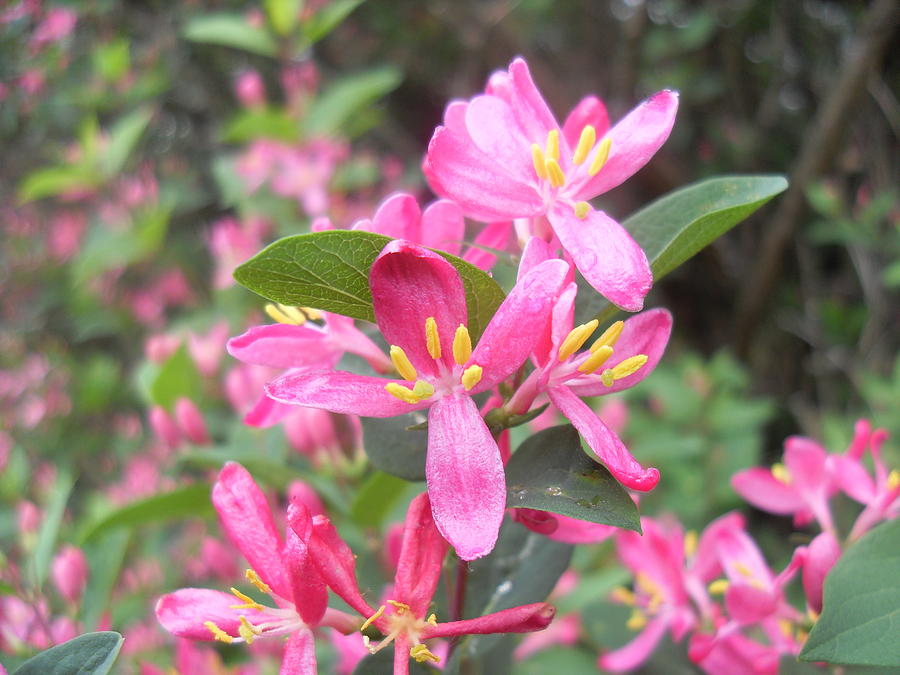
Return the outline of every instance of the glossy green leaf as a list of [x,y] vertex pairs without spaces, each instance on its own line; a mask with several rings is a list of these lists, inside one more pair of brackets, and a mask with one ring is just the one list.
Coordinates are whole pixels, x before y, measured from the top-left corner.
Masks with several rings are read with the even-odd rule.
[[350,514],[354,521],[361,526],[381,527],[391,509],[403,495],[407,482],[399,478],[384,472],[377,471],[366,480],[356,493],[351,506]]
[[900,518],[878,526],[849,548],[832,568],[825,581],[823,611],[813,628],[799,658],[805,661],[824,661],[836,664],[900,667],[900,553]]
[[424,410],[406,415],[387,418],[362,418],[363,444],[367,455],[373,466],[384,472],[408,481],[425,481],[425,466],[427,447],[427,429],[421,428],[408,430],[408,427],[421,425],[427,419]]
[[[268,299],[287,305],[309,306],[363,320],[374,321],[374,313],[368,279],[370,266],[390,239],[381,235],[360,231],[333,230],[324,232],[290,236],[274,242],[235,270],[234,278],[244,286]],[[455,256],[440,252],[460,273],[465,288],[469,320],[468,326],[474,341],[478,338],[504,298],[504,292],[491,277],[479,269]]]
[[109,141],[100,158],[102,172],[108,178],[114,178],[121,172],[133,150],[144,133],[153,115],[153,111],[148,108],[139,108],[118,120],[109,131]]
[[201,518],[211,514],[213,510],[210,498],[210,485],[203,483],[197,483],[135,501],[114,510],[89,525],[81,538],[83,542],[87,542],[108,531],[122,527],[130,527],[185,518]]
[[553,512],[581,520],[640,531],[640,520],[636,506],[625,489],[616,481],[605,467],[592,459],[583,451],[578,433],[570,424],[543,430],[527,439],[511,457],[506,467],[507,493],[507,506]]
[[74,483],[74,477],[66,470],[61,470],[57,477],[47,505],[39,532],[33,556],[35,582],[38,587],[42,585],[48,573],[51,559],[56,546],[57,538],[64,514],[66,505]]
[[124,641],[123,637],[118,633],[109,631],[84,634],[46,650],[31,658],[14,671],[13,675],[104,675],[110,672]]
[[396,88],[402,80],[402,73],[393,67],[382,67],[343,78],[325,90],[313,103],[307,116],[305,130],[307,134],[313,136],[334,134],[340,131],[344,125],[366,107]]
[[307,44],[312,44],[323,38],[343,22],[349,14],[366,0],[332,0],[321,8],[312,18],[307,21],[303,27],[304,36]]
[[173,354],[163,363],[150,387],[150,394],[153,403],[171,411],[176,401],[181,397],[186,397],[196,401],[199,396],[202,383],[202,378],[187,350],[186,346],[182,344],[177,351]]
[[243,15],[222,13],[216,14],[211,13],[194,17],[187,23],[182,32],[184,38],[195,42],[215,44],[243,50],[266,56],[273,57],[277,55],[278,49],[277,43],[265,28],[252,26]]

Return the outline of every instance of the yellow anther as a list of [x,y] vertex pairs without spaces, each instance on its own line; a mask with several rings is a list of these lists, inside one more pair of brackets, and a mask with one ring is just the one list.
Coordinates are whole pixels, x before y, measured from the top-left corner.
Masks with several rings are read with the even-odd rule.
[[360,632],[364,631],[375,621],[382,616],[386,609],[386,605],[382,605],[376,610],[374,614],[367,619],[360,627]]
[[579,350],[589,337],[597,329],[599,322],[595,319],[573,328],[563,341],[558,350],[558,361],[563,362],[566,360],[574,353]]
[[646,594],[652,596],[661,595],[661,590],[659,586],[649,575],[644,572],[639,572],[635,580],[637,588]]
[[389,600],[386,602],[396,608],[397,614],[401,614],[409,610],[411,608],[408,604],[393,600]]
[[533,144],[531,148],[532,152],[533,165],[538,178],[541,180],[546,180],[548,176],[546,166],[546,159],[542,150],[537,144]]
[[698,545],[698,533],[694,530],[688,530],[685,534],[683,543],[685,556],[689,558],[692,557],[696,553]]
[[575,214],[578,219],[584,220],[587,216],[590,211],[590,204],[585,201],[580,201],[575,203],[574,210]]
[[805,644],[810,634],[806,631],[798,628],[796,632],[796,641],[801,644]]
[[439,335],[435,317],[427,317],[425,324],[426,347],[430,355],[435,359],[440,359],[442,355]]
[[461,382],[463,385],[465,390],[468,391],[472,389],[482,378],[483,370],[481,366],[475,365],[471,365],[463,371],[461,378]]
[[387,392],[400,400],[410,404],[416,404],[420,400],[414,391],[409,388],[394,382],[390,382],[385,387]]
[[643,628],[647,622],[647,617],[640,609],[635,608],[627,622],[626,625],[630,630],[637,631]]
[[611,591],[611,598],[615,601],[625,605],[632,606],[635,604],[635,597],[633,592],[629,589],[622,586],[618,586]]
[[251,623],[244,615],[239,616],[240,624],[238,630],[240,637],[244,639],[248,645],[252,644],[256,636],[262,635],[262,631]]
[[437,619],[436,614],[432,613],[432,615],[431,613],[425,622],[433,626],[437,625]]
[[205,621],[203,625],[211,632],[215,640],[229,644],[233,642],[234,638],[230,635],[226,633],[221,629],[212,621]]
[[423,663],[426,661],[431,661],[435,663],[440,662],[440,658],[428,650],[428,648],[423,644],[418,644],[410,649],[410,656],[418,662]]
[[586,125],[582,130],[576,149],[573,156],[573,162],[576,166],[582,164],[586,159],[588,154],[593,147],[596,141],[596,129],[591,125]]
[[591,345],[590,349],[591,353],[597,351],[600,347],[605,346],[614,347],[621,334],[624,327],[624,322],[620,320],[615,322],[609,326],[597,340]]
[[608,138],[604,138],[600,143],[597,150],[588,172],[591,177],[595,176],[604,166],[608,159],[611,146],[611,140]]
[[578,368],[580,372],[588,374],[595,372],[598,369],[606,362],[613,353],[612,347],[606,346],[602,346],[601,348],[591,354]]
[[229,591],[244,603],[242,604],[230,605],[230,608],[235,609],[248,609],[259,610],[263,609],[263,605],[260,604],[247,595],[233,587]]
[[553,160],[558,163],[559,159],[559,129],[552,129],[548,134],[545,148],[545,154],[548,160]]
[[271,588],[262,580],[254,570],[248,568],[245,573],[245,576],[252,585],[262,592],[270,595],[272,592]]
[[718,579],[708,584],[708,590],[710,594],[717,595],[722,595],[726,592],[729,587],[729,581],[726,579]]
[[774,463],[771,469],[773,477],[780,482],[784,484],[789,484],[793,481],[791,475],[788,469],[781,463]]
[[752,578],[754,576],[752,570],[745,564],[739,561],[738,561],[733,564],[734,569],[741,575],[748,578]]
[[464,365],[471,356],[472,350],[471,337],[466,326],[460,324],[456,330],[454,337],[452,348],[455,362],[460,365]]
[[629,376],[638,371],[648,360],[648,356],[643,354],[639,354],[625,359],[611,369],[605,370],[601,375],[601,380],[606,387],[611,387],[614,382]]
[[886,484],[888,490],[893,490],[900,486],[900,471],[894,469],[889,473]]
[[417,379],[417,372],[402,348],[393,344],[390,348],[390,358],[396,370],[404,380],[413,381]]
[[264,308],[267,315],[275,321],[279,323],[293,325],[303,325],[307,320],[307,316],[295,307],[291,307],[279,304],[268,303]]
[[323,318],[323,315],[321,311],[314,308],[304,306],[299,308],[310,320],[319,320]]
[[756,578],[752,578],[748,580],[748,584],[752,587],[762,591],[766,591],[767,587],[764,582]]
[[784,636],[790,640],[794,637],[793,623],[789,620],[784,618],[778,620],[778,626],[781,632]]
[[820,615],[812,609],[808,607],[807,612],[807,616],[810,622],[814,624],[817,622]]
[[565,183],[565,175],[556,160],[548,158],[546,162],[546,171],[551,184],[555,188],[562,187]]
[[417,380],[414,385],[412,392],[418,400],[424,400],[429,398],[434,394],[435,388],[429,383],[422,380]]

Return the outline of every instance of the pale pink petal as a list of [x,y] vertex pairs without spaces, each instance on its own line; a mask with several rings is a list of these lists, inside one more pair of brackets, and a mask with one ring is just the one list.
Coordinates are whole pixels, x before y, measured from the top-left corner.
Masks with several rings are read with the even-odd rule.
[[227,350],[230,355],[245,363],[276,368],[308,367],[312,366],[327,367],[336,364],[341,354],[330,342],[328,334],[317,326],[310,324],[300,325],[276,324],[256,326],[239,336],[230,339],[227,344]]
[[434,317],[437,326],[444,365],[453,367],[452,343],[458,326],[467,324],[467,309],[463,284],[457,271],[444,257],[408,241],[394,240],[386,246],[371,267],[370,280],[375,316],[381,331],[388,344],[401,347],[415,367],[421,372],[435,376],[439,373],[436,360],[427,352],[425,327],[427,318]]
[[503,517],[506,498],[505,477],[498,447],[482,419],[474,402],[467,395],[448,395],[436,402],[429,411],[428,448],[426,464],[427,483],[435,522],[440,532],[454,547],[459,557],[464,560],[472,560],[484,556],[493,549]]
[[423,493],[412,500],[408,509],[405,521],[400,555],[395,576],[394,595],[410,606],[413,615],[420,616],[427,610],[440,578],[442,562],[447,550],[447,544],[436,528],[431,512],[431,506],[427,493]]
[[373,232],[395,239],[407,239],[421,243],[421,229],[420,225],[421,211],[415,197],[406,193],[395,193],[384,200],[378,208],[372,220],[359,221],[353,225],[352,229]]
[[807,438],[793,435],[785,440],[784,464],[790,474],[792,482],[798,490],[810,493],[823,493],[831,491],[831,478],[827,470],[828,453],[821,445]]
[[500,71],[491,75],[485,92],[502,99],[510,106],[519,131],[529,143],[537,143],[543,146],[549,131],[558,128],[558,124],[534,82],[525,60],[519,57],[512,61],[507,72]]
[[523,136],[517,127],[517,123],[512,110],[506,102],[496,96],[484,95],[477,96],[471,100],[466,111],[466,127],[472,140],[480,150],[492,158],[498,172],[502,172],[522,182],[536,185],[539,180],[533,165],[531,145],[534,141]]
[[645,469],[638,463],[615,433],[611,431],[581,399],[565,386],[557,386],[548,391],[551,401],[574,426],[584,438],[586,443],[614,477],[626,487],[641,491],[648,491],[653,489],[659,481],[659,471],[655,468]]
[[655,94],[632,110],[629,114],[610,129],[604,137],[612,140],[608,158],[602,169],[593,178],[589,178],[579,187],[573,186],[571,193],[574,199],[588,200],[617,186],[633,175],[647,163],[668,138],[674,123],[678,105],[678,93],[665,90]]
[[557,201],[549,210],[548,217],[556,235],[582,275],[591,286],[616,305],[628,311],[639,311],[643,306],[643,299],[651,287],[653,280],[649,263],[644,252],[622,226],[602,212],[591,209],[583,220],[576,216],[571,205]]
[[576,147],[583,129],[586,125],[592,125],[595,129],[597,139],[602,138],[609,128],[609,120],[606,108],[602,101],[595,96],[591,95],[582,99],[570,112],[563,125],[563,134],[572,149]]
[[243,420],[244,424],[255,427],[264,428],[270,427],[282,421],[294,410],[293,406],[289,406],[270,398],[264,393],[262,393],[253,408],[247,413]]
[[621,528],[576,519],[558,514],[553,514],[557,522],[557,526],[555,530],[547,535],[549,539],[575,545],[580,544],[598,543],[609,538],[618,532]]
[[523,248],[517,271],[517,281],[522,279],[537,266],[546,261],[556,257],[550,247],[548,243],[538,237],[530,237]]
[[650,620],[646,626],[631,642],[620,648],[601,655],[598,661],[598,668],[614,672],[625,672],[637,667],[643,663],[653,652],[668,628],[668,624],[664,616]]
[[443,251],[458,256],[461,249],[461,245],[465,232],[465,223],[461,208],[454,202],[442,199],[434,202],[427,207],[421,217],[421,232],[417,241],[427,247]]
[[842,554],[840,545],[833,534],[829,532],[822,532],[812,540],[808,547],[806,557],[803,564],[802,581],[808,604],[813,611],[819,614],[822,610],[823,589],[826,576]]
[[439,623],[434,626],[427,626],[423,632],[423,637],[427,638],[471,634],[512,633],[520,633],[531,632],[544,629],[551,623],[556,611],[554,607],[548,603],[540,602],[506,609],[477,618],[451,622]]
[[275,379],[266,385],[266,392],[272,399],[285,404],[314,407],[340,413],[372,417],[387,417],[404,414],[427,407],[431,404],[429,400],[415,405],[401,401],[386,391],[385,386],[391,382],[408,385],[405,381],[355,374],[341,371],[319,370],[315,371],[295,371]]
[[388,373],[394,369],[390,359],[379,346],[364,333],[357,328],[352,318],[330,313],[324,313],[325,322],[336,348],[359,356],[365,359],[373,369],[381,373]]
[[670,605],[681,605],[686,602],[687,596],[683,581],[684,556],[683,531],[677,523],[664,528],[660,522],[648,517],[641,518],[642,535],[634,531],[621,530],[616,534],[617,554],[624,565],[636,575],[642,573],[647,575],[663,592],[664,601]]
[[767,588],[771,588],[774,582],[773,576],[758,547],[748,533],[742,529],[723,529],[718,535],[715,542],[716,550],[728,579],[734,584],[747,584],[752,579]]
[[732,530],[742,530],[746,524],[744,518],[739,512],[731,512],[716,519],[706,527],[700,537],[696,552],[691,565],[691,572],[698,578],[706,584],[722,574],[722,566],[717,553],[717,541],[723,531]]
[[863,464],[858,460],[845,455],[829,457],[833,463],[835,478],[840,489],[857,502],[868,504],[877,496],[877,488],[875,482]]
[[786,515],[795,513],[805,507],[805,501],[793,485],[784,483],[775,478],[769,468],[755,467],[736,473],[731,479],[732,487],[741,497],[754,506],[767,512]]
[[[307,543],[311,557],[318,569],[320,574],[329,587],[351,607],[365,617],[371,616],[375,612],[361,595],[355,575],[355,558],[352,551],[340,537],[334,527],[326,516],[320,515],[312,518],[312,531],[307,539]],[[303,532],[306,526],[306,522],[298,521],[298,528]],[[302,532],[297,535],[303,537]]]
[[314,642],[314,637],[311,631],[307,629],[301,629],[292,633],[286,643],[279,675],[317,675],[317,666]]
[[513,223],[509,221],[501,221],[487,224],[474,239],[474,245],[469,247],[462,259],[481,269],[487,271],[493,267],[497,259],[496,254],[486,249],[493,249],[499,251],[505,251],[510,244],[513,232]]
[[[312,527],[311,518],[307,509],[300,501],[295,501],[288,505],[288,521],[291,526],[287,532],[282,557],[291,584],[293,601],[299,615],[306,624],[312,626],[317,625],[324,614],[328,599],[326,586],[310,556],[307,543]],[[304,520],[308,523],[306,527],[301,526]],[[298,536],[298,532],[303,532],[305,537]]]
[[163,596],[158,600],[155,610],[157,619],[166,630],[177,636],[198,640],[213,640],[214,636],[208,627],[203,624],[207,621],[212,621],[222,630],[233,636],[238,636],[239,616],[246,613],[253,617],[255,623],[260,623],[259,619],[266,620],[278,619],[264,611],[245,610],[236,610],[231,607],[238,602],[232,594],[208,589],[186,588]]
[[750,624],[759,622],[773,614],[778,606],[778,597],[771,589],[761,588],[744,583],[737,582],[729,585],[725,595],[725,605],[730,616],[736,621],[742,624]]

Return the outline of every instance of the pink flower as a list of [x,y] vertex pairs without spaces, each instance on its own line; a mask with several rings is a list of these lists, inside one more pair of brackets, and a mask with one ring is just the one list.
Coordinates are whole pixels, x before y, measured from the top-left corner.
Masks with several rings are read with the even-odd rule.
[[335,465],[340,465],[348,460],[359,456],[362,446],[362,432],[359,418],[352,415],[342,415],[319,409],[290,406],[291,412],[283,421],[285,435],[293,449],[309,458],[316,463],[329,462]]
[[249,69],[241,72],[237,77],[234,84],[235,93],[238,99],[244,107],[253,108],[264,106],[266,101],[265,86],[262,79],[257,70]]
[[51,576],[56,587],[62,597],[68,602],[74,604],[78,602],[87,582],[88,574],[88,568],[85,556],[81,549],[73,546],[65,546],[54,558],[51,565]]
[[[544,602],[511,608],[473,619],[440,623],[434,614],[427,613],[438,584],[447,547],[433,520],[427,493],[412,499],[406,516],[401,551],[390,599],[375,611],[361,595],[355,576],[355,556],[324,515],[312,518],[312,531],[308,540],[310,553],[320,573],[330,588],[349,605],[367,619],[361,629],[373,625],[386,636],[375,646],[365,642],[373,654],[393,642],[395,651],[394,675],[408,674],[410,656],[419,662],[436,662],[440,659],[425,645],[425,641],[434,638],[473,634],[528,632],[544,629],[555,615],[554,607]],[[301,535],[307,525],[301,520],[299,526],[292,521],[292,527]]]
[[214,288],[219,289],[227,288],[234,284],[232,275],[235,268],[255,254],[261,246],[261,228],[253,223],[246,223],[240,222],[233,218],[225,218],[214,223],[210,231],[208,241],[210,252],[215,261],[215,270],[213,280]]
[[469,561],[487,554],[494,546],[503,516],[506,498],[503,465],[498,447],[470,396],[492,388],[517,371],[534,347],[567,271],[564,261],[547,260],[520,279],[496,313],[473,351],[467,327],[467,311],[462,281],[454,267],[441,256],[409,242],[397,240],[388,244],[370,268],[370,282],[377,324],[391,347],[392,360],[402,379],[390,380],[328,369],[304,370],[285,375],[266,385],[269,396],[282,403],[318,407],[337,412],[384,418],[428,408],[428,444],[426,474],[435,522],[461,558]]
[[280,535],[265,497],[248,472],[238,464],[229,462],[222,470],[213,489],[212,499],[222,526],[233,545],[238,548],[250,564],[246,577],[257,590],[271,597],[276,607],[267,606],[232,588],[232,594],[206,589],[186,588],[164,596],[156,604],[156,617],[165,629],[177,636],[198,640],[216,640],[228,643],[252,643],[258,639],[275,636],[288,636],[284,651],[281,673],[316,673],[316,662],[311,628],[320,625],[339,625],[346,628],[350,617],[342,612],[327,608],[327,592],[323,582],[312,563],[306,541],[296,533],[305,523],[310,527],[308,511],[300,504],[290,504],[287,513],[295,529],[288,528],[286,541]]
[[604,105],[592,96],[579,103],[561,129],[536,87],[524,59],[518,58],[511,63],[507,72],[495,72],[488,81],[485,94],[466,101],[453,101],[445,110],[444,125],[435,129],[422,169],[435,192],[456,201],[468,216],[487,222],[531,218],[531,233],[548,238],[554,235],[589,284],[614,303],[629,311],[638,311],[653,281],[646,255],[621,226],[602,211],[595,211],[587,201],[623,182],[645,164],[669,136],[677,107],[677,93],[661,91],[636,108],[610,129]]
[[802,581],[809,608],[818,615],[822,611],[823,593],[825,578],[841,555],[841,547],[835,536],[830,532],[822,532],[812,540],[806,549],[805,557],[803,562]]
[[191,443],[199,445],[206,445],[211,443],[202,414],[193,401],[185,397],[181,397],[176,401],[175,408],[175,418],[178,427],[186,439]]
[[148,414],[149,423],[154,434],[159,441],[167,448],[171,450],[177,449],[181,444],[182,439],[181,432],[175,422],[166,410],[160,406],[152,406]]
[[30,38],[29,46],[33,53],[38,52],[44,46],[61,40],[71,33],[77,21],[77,13],[71,9],[56,7],[49,10]]

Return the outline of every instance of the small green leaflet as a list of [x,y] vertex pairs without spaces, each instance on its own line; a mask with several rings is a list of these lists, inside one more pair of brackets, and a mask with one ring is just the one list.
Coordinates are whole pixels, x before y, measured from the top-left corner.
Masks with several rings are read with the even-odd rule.
[[104,631],[84,634],[39,653],[21,665],[12,675],[105,675],[110,672],[124,641],[123,636],[116,632]]

